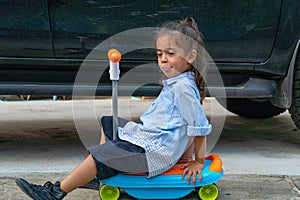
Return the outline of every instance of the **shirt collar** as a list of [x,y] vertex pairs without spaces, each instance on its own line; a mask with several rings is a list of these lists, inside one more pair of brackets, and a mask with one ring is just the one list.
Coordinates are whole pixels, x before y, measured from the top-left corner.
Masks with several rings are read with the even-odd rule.
[[169,85],[173,84],[177,82],[177,80],[184,78],[187,78],[191,80],[194,80],[195,75],[194,72],[188,71],[189,72],[185,72],[178,75],[174,77],[166,79],[167,80],[163,80],[163,85]]

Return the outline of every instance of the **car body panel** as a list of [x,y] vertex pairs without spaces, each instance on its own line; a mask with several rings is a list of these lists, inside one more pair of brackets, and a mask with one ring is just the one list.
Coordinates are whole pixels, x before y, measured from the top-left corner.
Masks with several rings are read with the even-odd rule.
[[[208,0],[172,1],[150,1],[142,0],[133,2],[128,0],[126,1],[114,0],[105,2],[96,0],[90,1],[74,0],[66,2],[63,6],[54,6],[50,3],[50,15],[53,38],[54,49],[57,58],[80,58],[84,59],[93,48],[107,38],[118,33],[131,29],[143,27],[154,27],[166,21],[182,19],[186,16],[193,16],[198,23],[200,31],[203,33],[208,51],[216,62],[262,62],[268,59],[271,53],[276,34],[281,5],[281,0],[272,1],[272,5],[265,0],[247,1],[240,1],[236,0],[228,1],[220,0],[212,1]],[[134,59],[139,58],[139,54],[134,55],[129,55],[130,59]],[[155,56],[150,56],[149,59],[155,59]]]
[[[136,2],[115,0],[105,2],[96,0],[85,1],[81,0],[68,1],[64,0],[30,0],[25,2],[19,1],[1,0],[0,8],[0,94],[72,94],[72,88],[78,71],[84,60],[95,47],[108,38],[123,31],[141,27],[154,27],[167,20],[182,19],[187,16],[191,16],[195,18],[204,36],[207,50],[212,57],[221,73],[225,86],[232,92],[230,97],[246,98],[270,98],[276,94],[276,83],[285,77],[300,34],[300,15],[299,10],[300,2],[296,0],[276,0],[272,1],[260,0],[217,0],[213,1],[207,0],[169,1],[165,0],[153,1],[140,0]],[[141,49],[123,55],[121,63],[121,77],[128,71],[140,65],[157,62],[154,50]],[[97,95],[110,95],[112,90],[108,76],[108,61],[99,55],[102,68],[103,74],[99,81]],[[158,80],[154,79],[152,83],[143,89],[148,94],[157,94],[160,88],[151,84]],[[268,80],[266,96],[260,96],[264,92],[258,88],[264,82],[257,79]],[[133,85],[120,85],[121,90],[127,90]],[[251,88],[251,94],[247,95],[243,88]],[[144,76],[147,70],[153,71],[153,69],[146,69],[137,76]],[[249,87],[248,83],[259,83]],[[210,75],[215,73],[209,70]],[[87,62],[95,62],[91,60]]]
[[255,64],[255,70],[256,72],[265,74],[265,78],[267,73],[270,77],[270,76],[274,79],[280,79],[286,75],[288,71],[288,68],[294,52],[296,49],[295,48],[300,37],[300,12],[299,14],[300,6],[300,2],[297,0],[287,0],[283,2],[279,25],[279,29],[277,35],[274,45],[274,49],[269,59],[264,62]]
[[54,57],[52,46],[50,29],[49,24],[48,8],[46,0],[32,0],[24,1],[16,0],[12,1],[8,0],[0,1],[0,57],[24,57],[28,58],[41,57],[45,58]]

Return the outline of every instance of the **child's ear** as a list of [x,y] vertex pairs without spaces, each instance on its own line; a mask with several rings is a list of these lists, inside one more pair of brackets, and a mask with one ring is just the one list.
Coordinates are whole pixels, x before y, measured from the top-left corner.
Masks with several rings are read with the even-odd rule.
[[189,53],[187,62],[191,64],[196,60],[197,55],[197,51],[193,49],[190,53]]

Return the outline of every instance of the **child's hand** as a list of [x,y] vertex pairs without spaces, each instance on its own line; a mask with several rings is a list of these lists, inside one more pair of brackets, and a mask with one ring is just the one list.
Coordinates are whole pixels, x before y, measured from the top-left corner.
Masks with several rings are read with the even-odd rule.
[[199,176],[199,181],[202,181],[202,170],[204,166],[205,165],[197,161],[193,161],[193,162],[185,164],[182,167],[183,171],[182,174],[182,178],[184,178],[186,174],[187,176],[187,181],[188,185],[190,182],[191,176],[192,178],[192,184],[196,184],[196,179],[197,173]]

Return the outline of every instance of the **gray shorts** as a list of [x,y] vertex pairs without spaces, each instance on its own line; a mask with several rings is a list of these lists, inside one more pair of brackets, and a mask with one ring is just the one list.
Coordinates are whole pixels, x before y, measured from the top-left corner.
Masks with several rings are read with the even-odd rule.
[[[106,143],[101,145],[97,145],[89,148],[88,151],[93,156],[98,172],[97,178],[100,180],[108,178],[115,175],[119,173],[130,172],[147,173],[148,171],[147,162],[145,154],[145,150],[141,147],[133,144],[127,141],[122,140],[118,138],[113,141],[113,121],[111,116],[105,116],[101,118],[101,122],[106,139]],[[119,117],[119,127],[123,127],[128,121]]]

